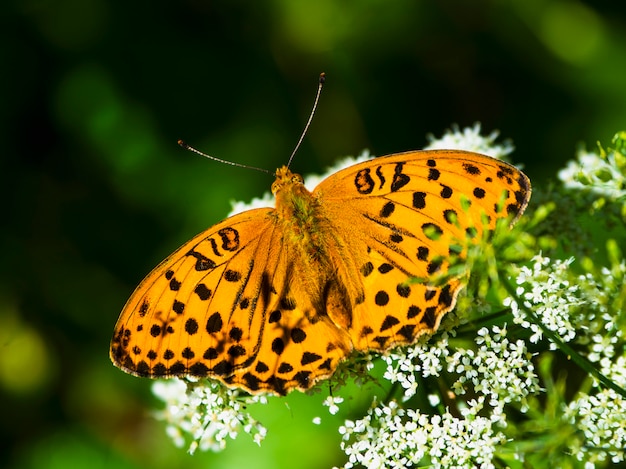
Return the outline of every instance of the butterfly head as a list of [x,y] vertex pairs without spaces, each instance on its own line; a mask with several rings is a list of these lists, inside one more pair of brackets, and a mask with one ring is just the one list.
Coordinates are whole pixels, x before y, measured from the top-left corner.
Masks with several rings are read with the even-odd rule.
[[276,172],[276,178],[274,182],[271,187],[271,191],[274,196],[277,196],[279,192],[293,190],[294,187],[304,186],[304,181],[302,176],[298,174],[293,173],[288,167],[284,166],[277,169]]

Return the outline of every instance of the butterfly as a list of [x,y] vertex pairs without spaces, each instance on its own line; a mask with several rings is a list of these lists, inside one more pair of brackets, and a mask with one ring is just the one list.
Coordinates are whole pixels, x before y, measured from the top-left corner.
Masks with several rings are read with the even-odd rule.
[[275,208],[253,209],[231,217],[197,235],[162,262],[141,282],[126,304],[115,327],[109,355],[114,364],[129,374],[157,378],[190,376],[215,379],[254,394],[264,392],[283,395],[294,389],[305,390],[333,374],[339,364],[355,351],[384,351],[399,345],[414,343],[421,335],[434,333],[445,313],[454,308],[457,295],[463,286],[462,278],[451,275],[443,285],[411,281],[415,278],[429,278],[448,270],[452,251],[458,251],[459,240],[477,241],[501,219],[510,218],[511,225],[523,213],[532,191],[528,177],[512,165],[480,154],[456,150],[428,150],[394,154],[355,164],[327,177],[311,192],[304,187],[303,178],[285,166],[278,169],[271,190],[276,199]]

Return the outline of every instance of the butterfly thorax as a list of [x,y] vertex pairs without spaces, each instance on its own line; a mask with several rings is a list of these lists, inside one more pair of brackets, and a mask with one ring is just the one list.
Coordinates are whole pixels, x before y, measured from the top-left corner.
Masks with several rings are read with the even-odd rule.
[[272,186],[272,191],[276,199],[276,210],[277,222],[281,224],[285,234],[285,241],[291,245],[300,247],[306,255],[309,261],[323,262],[324,257],[324,249],[322,227],[324,220],[320,213],[320,204],[316,197],[305,188],[302,176],[291,172],[286,166],[276,170],[276,179]]

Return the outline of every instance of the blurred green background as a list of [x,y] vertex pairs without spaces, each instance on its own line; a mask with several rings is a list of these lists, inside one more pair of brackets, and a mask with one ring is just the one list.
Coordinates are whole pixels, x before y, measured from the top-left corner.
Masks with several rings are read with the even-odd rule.
[[[178,137],[215,156],[270,169],[285,163],[309,114],[320,71],[327,72],[327,83],[316,117],[292,168],[300,172],[319,171],[338,157],[368,149],[378,155],[421,148],[429,132],[439,135],[454,122],[464,127],[480,120],[486,133],[496,129],[516,144],[515,162],[523,162],[535,185],[549,182],[582,141],[592,148],[598,138],[608,142],[615,131],[626,128],[626,6],[620,1],[530,0],[490,1],[294,1],[188,0],[173,2],[82,0],[6,0],[0,8],[1,168],[4,206],[0,292],[0,437],[4,447],[0,465],[17,468],[327,467],[343,464],[336,427],[343,417],[325,417],[322,426],[310,424],[314,415],[325,415],[319,400],[297,394],[275,401],[256,415],[271,431],[260,449],[244,434],[223,453],[189,455],[171,445],[161,424],[150,417],[157,404],[150,393],[150,381],[127,376],[109,363],[108,344],[119,311],[137,283],[156,264],[188,238],[226,216],[231,200],[247,200],[269,189],[272,177],[204,160],[176,146]],[[354,418],[364,410],[354,403]]]

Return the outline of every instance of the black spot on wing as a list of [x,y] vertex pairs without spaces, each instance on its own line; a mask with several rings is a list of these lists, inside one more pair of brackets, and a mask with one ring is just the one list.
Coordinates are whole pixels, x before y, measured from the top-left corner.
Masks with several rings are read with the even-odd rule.
[[185,255],[196,258],[195,271],[204,271],[212,269],[216,267],[215,262],[203,255],[197,252],[192,249]]
[[425,208],[426,206],[426,193],[424,192],[419,191],[413,193],[413,203],[412,201],[413,208],[420,210]]
[[441,188],[440,195],[442,198],[447,199],[451,197],[453,193],[453,191],[450,187],[443,184],[441,184]]
[[383,207],[380,212],[379,216],[382,218],[388,218],[393,213],[395,209],[395,205],[394,203],[389,201]]
[[370,168],[364,168],[357,172],[354,183],[356,188],[359,193],[364,195],[369,194],[374,191],[375,184],[370,172]]
[[225,227],[227,228],[220,229],[217,234],[221,237],[222,243],[222,249],[227,250],[225,251],[233,252],[239,249],[240,242],[239,238],[239,234],[237,230],[231,227]]
[[208,333],[215,333],[221,331],[223,326],[223,322],[220,314],[217,312],[211,315],[207,320],[206,329]]
[[435,324],[436,320],[436,308],[434,307],[429,307],[425,310],[424,314],[421,319],[421,322],[426,324],[428,328],[433,328]]
[[363,265],[360,270],[361,270],[361,274],[365,277],[369,276],[373,271],[374,269],[374,265],[370,262],[369,261]]
[[196,334],[199,328],[198,325],[197,321],[193,318],[189,318],[185,323],[185,330],[187,334],[192,335]]
[[224,272],[224,279],[229,282],[238,282],[241,278],[241,274],[240,272],[229,269]]
[[479,187],[477,187],[473,190],[473,194],[476,198],[480,199],[484,198],[486,193],[484,189]]
[[394,192],[398,191],[408,184],[410,181],[410,177],[402,172],[404,163],[397,163],[394,169],[394,174],[391,185],[391,191]]
[[480,170],[478,167],[471,163],[463,163],[462,166],[466,173],[473,176],[478,175],[482,172]]
[[440,176],[440,172],[438,169],[432,168],[430,170],[429,168],[428,180],[430,181],[434,181],[438,180]]
[[396,325],[400,322],[396,317],[389,315],[387,315],[383,321],[379,330],[379,332],[382,332]]
[[212,292],[211,291],[205,284],[201,283],[200,283],[194,288],[194,293],[198,296],[200,300],[204,301],[208,300],[211,296]]

